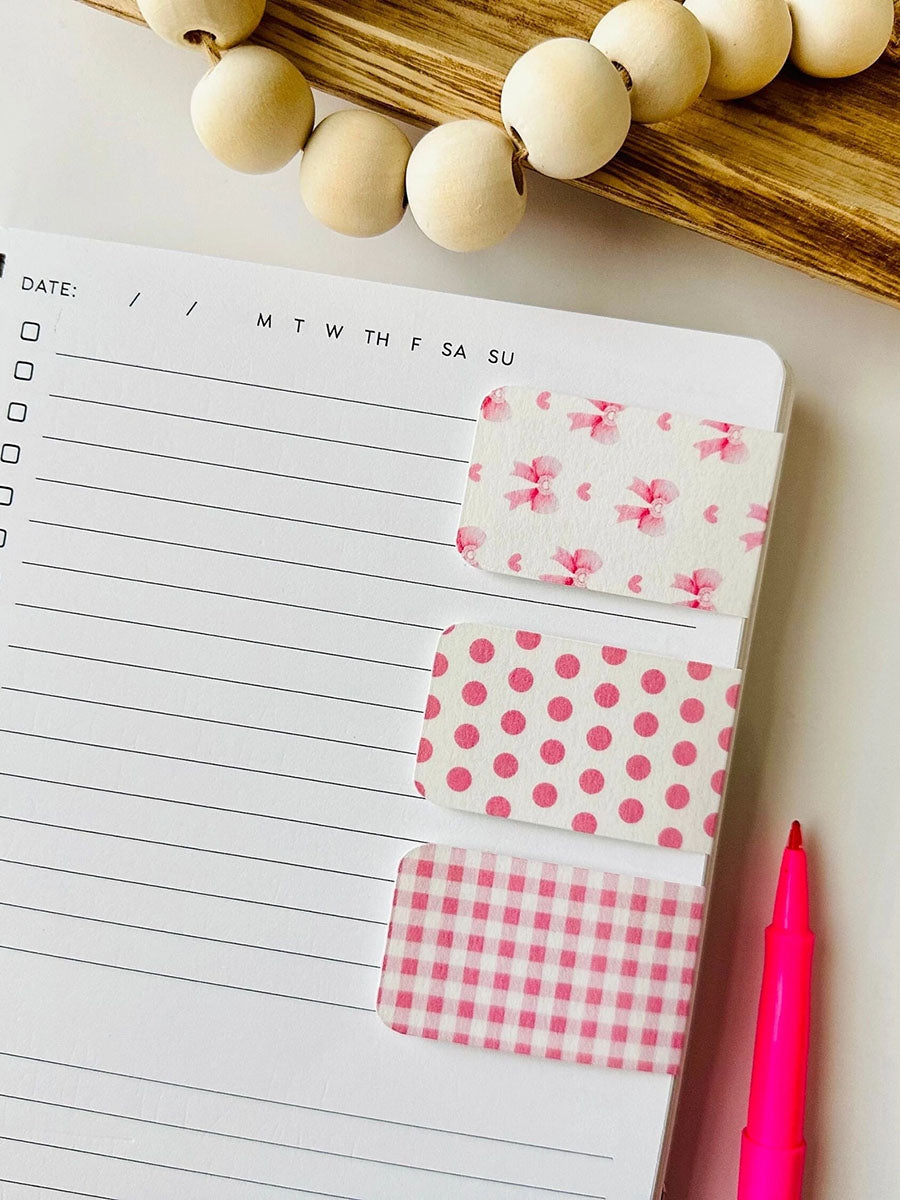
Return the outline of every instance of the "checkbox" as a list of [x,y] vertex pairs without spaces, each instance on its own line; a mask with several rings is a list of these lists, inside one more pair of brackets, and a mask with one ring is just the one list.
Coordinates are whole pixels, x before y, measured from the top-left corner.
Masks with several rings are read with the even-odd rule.
[[4,529],[0,529],[0,548],[3,548],[5,546],[7,537],[7,531]]
[[20,339],[24,341],[33,342],[37,342],[40,336],[40,325],[35,322],[26,321],[22,324],[20,332]]
[[0,487],[0,506],[10,506],[13,501],[13,497],[14,493],[12,487]]
[[8,443],[0,446],[0,462],[8,464],[17,464],[20,458],[21,449],[19,445]]
[[27,411],[27,406],[23,403],[13,402],[8,405],[7,417],[10,421],[20,423],[26,421]]
[[34,373],[34,363],[19,360],[15,365],[14,372],[14,376],[15,380],[28,381],[32,380]]

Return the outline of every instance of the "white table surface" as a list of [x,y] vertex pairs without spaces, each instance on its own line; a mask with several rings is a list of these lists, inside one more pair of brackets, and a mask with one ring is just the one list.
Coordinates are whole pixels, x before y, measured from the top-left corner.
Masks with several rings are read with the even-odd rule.
[[670,1173],[669,1200],[727,1200],[734,1196],[739,1133],[744,1120],[761,952],[778,859],[791,818],[802,819],[811,854],[817,948],[814,1045],[810,1081],[807,1200],[889,1200],[900,1187],[900,1020],[900,895],[897,860],[900,835],[900,312],[549,180],[529,177],[529,213],[515,236],[493,251],[470,257],[449,255],[427,242],[408,217],[399,229],[370,243],[343,239],[316,225],[299,203],[294,170],[263,178],[230,175],[196,145],[187,106],[199,63],[143,31],[65,0],[2,0],[0,21],[0,223],[194,251],[758,337],[771,342],[793,367],[797,393],[794,424],[754,645],[721,844],[716,892]]

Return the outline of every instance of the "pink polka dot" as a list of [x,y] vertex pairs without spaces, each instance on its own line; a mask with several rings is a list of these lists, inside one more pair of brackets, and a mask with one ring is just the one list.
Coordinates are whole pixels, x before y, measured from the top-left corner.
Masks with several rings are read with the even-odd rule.
[[441,705],[436,696],[430,694],[427,700],[425,710],[425,719],[432,719],[438,716],[441,711]]
[[454,740],[459,747],[465,749],[470,749],[477,745],[480,736],[477,728],[471,724],[462,724],[454,731]]
[[673,746],[672,755],[675,762],[681,766],[687,766],[692,764],[696,760],[697,754],[696,746],[691,741],[680,741]]
[[532,673],[526,668],[519,667],[510,672],[508,679],[509,686],[514,690],[521,693],[527,691],[532,687],[534,680]]
[[439,677],[444,675],[448,669],[448,659],[443,653],[439,652],[435,655],[432,671],[433,677]]
[[619,690],[614,684],[608,683],[603,683],[596,688],[594,694],[595,701],[600,707],[607,708],[613,707],[618,703],[620,696]]
[[643,673],[641,679],[641,685],[644,691],[650,694],[658,694],[666,687],[666,678],[662,671],[655,669],[650,669]]
[[540,751],[540,755],[543,761],[551,766],[561,762],[565,755],[565,747],[559,740],[553,739],[548,739],[541,744]]
[[627,651],[618,647],[604,646],[601,651],[603,660],[609,665],[619,665],[625,661],[627,656]]
[[470,657],[476,662],[481,663],[487,663],[494,657],[495,649],[493,643],[484,637],[473,641],[469,648]]
[[582,791],[588,794],[593,795],[598,793],[604,788],[604,777],[601,772],[595,769],[587,769],[580,774],[579,779],[579,785]]
[[553,698],[548,702],[547,709],[548,714],[552,720],[559,722],[566,721],[571,717],[573,709],[572,703],[566,697],[558,696]]
[[487,814],[499,817],[509,817],[511,810],[510,802],[504,797],[500,796],[493,796],[486,802],[485,809]]
[[459,792],[465,791],[471,786],[472,780],[471,773],[466,769],[462,767],[454,767],[448,773],[446,779],[448,786],[453,790]]
[[681,717],[685,722],[692,723],[696,723],[703,719],[705,711],[703,703],[698,698],[689,698],[682,702],[679,709]]
[[718,735],[718,743],[721,749],[727,751],[730,749],[733,731],[732,726],[721,729]]
[[633,755],[626,761],[626,771],[630,778],[637,780],[643,780],[651,773],[651,765],[649,759],[643,755]]
[[464,702],[472,706],[479,706],[487,699],[487,690],[484,684],[478,681],[470,681],[463,686],[461,694]]
[[426,796],[425,786],[418,780],[413,781],[417,790],[422,796]]
[[493,770],[500,778],[510,778],[515,775],[518,770],[518,761],[514,755],[507,753],[501,753],[495,757],[493,764]]
[[651,737],[657,732],[659,725],[657,717],[652,713],[646,711],[638,714],[635,718],[633,724],[634,730],[639,736],[646,737]]
[[658,845],[671,848],[680,848],[683,840],[682,835],[676,828],[668,827],[662,830],[658,837]]
[[525,631],[518,631],[515,636],[516,643],[520,648],[528,650],[536,648],[541,643],[541,635],[537,633]]
[[740,695],[740,684],[731,684],[726,691],[725,698],[728,705],[736,710]]
[[687,806],[690,800],[690,793],[687,787],[681,784],[673,784],[666,790],[665,799],[668,806],[673,809],[681,809]]
[[500,721],[500,725],[504,732],[511,735],[518,735],[525,729],[526,723],[526,719],[523,713],[518,710],[509,710],[502,715]]
[[596,818],[593,814],[586,812],[580,812],[573,817],[571,824],[572,829],[576,831],[592,834],[596,832],[597,826],[597,822]]
[[718,819],[718,814],[714,812],[709,814],[704,818],[703,825],[704,832],[710,837],[714,837],[716,832]]
[[724,790],[725,782],[725,771],[720,769],[714,772],[710,780],[711,787],[716,794],[721,795]]
[[622,801],[618,808],[618,813],[621,820],[628,824],[634,824],[639,822],[644,816],[644,808],[641,802],[634,798],[629,798]]
[[428,739],[424,737],[420,739],[417,755],[417,762],[426,762],[432,757],[433,751],[433,745]]
[[550,783],[543,782],[536,785],[532,792],[532,797],[535,804],[544,808],[553,806],[556,802],[558,793],[556,788]]
[[556,672],[561,678],[568,679],[574,678],[579,673],[581,666],[579,659],[574,654],[563,654],[558,657],[555,664],[555,668]]
[[687,671],[690,677],[695,680],[702,681],[709,677],[712,671],[712,666],[708,663],[696,661],[690,661],[687,665]]
[[592,727],[587,733],[586,738],[587,743],[592,749],[600,751],[607,749],[610,745],[612,741],[612,735],[610,730],[605,726],[600,725]]

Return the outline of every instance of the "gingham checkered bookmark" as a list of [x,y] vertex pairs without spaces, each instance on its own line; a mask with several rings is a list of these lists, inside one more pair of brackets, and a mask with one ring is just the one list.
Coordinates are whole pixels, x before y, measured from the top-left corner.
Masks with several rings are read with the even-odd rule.
[[408,853],[400,863],[378,998],[378,1014],[389,1027],[404,1034],[599,1066],[675,1074],[679,1070],[694,978],[705,892],[702,887],[632,877],[457,848],[425,844]]

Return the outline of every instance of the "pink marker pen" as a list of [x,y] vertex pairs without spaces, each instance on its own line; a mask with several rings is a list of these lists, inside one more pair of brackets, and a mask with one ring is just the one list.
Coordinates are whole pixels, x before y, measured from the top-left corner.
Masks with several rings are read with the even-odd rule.
[[783,857],[772,922],[765,931],[765,959],[755,1044],[747,1125],[742,1136],[738,1200],[800,1200],[806,1147],[803,1131],[809,1044],[811,975],[814,936],[810,930],[807,867],[800,825],[794,821]]

